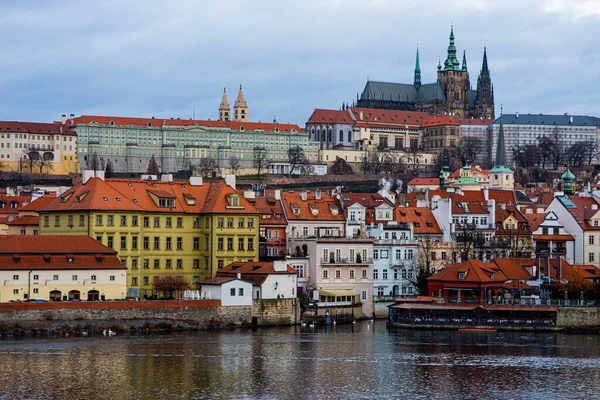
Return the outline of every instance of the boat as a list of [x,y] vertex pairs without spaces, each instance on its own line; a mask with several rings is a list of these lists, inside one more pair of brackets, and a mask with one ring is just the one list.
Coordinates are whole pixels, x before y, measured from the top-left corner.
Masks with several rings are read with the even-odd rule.
[[461,332],[495,332],[498,330],[494,327],[479,327],[473,326],[475,327],[467,327],[459,328],[458,331]]

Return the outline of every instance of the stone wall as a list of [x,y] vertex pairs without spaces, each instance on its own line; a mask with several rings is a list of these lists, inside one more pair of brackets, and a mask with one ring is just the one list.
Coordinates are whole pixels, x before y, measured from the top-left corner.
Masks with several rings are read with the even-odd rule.
[[600,307],[559,307],[557,313],[557,318],[556,325],[562,327],[577,329],[589,329],[600,328]]
[[256,322],[260,325],[287,325],[299,323],[300,316],[299,303],[296,299],[265,299],[261,300],[253,300],[252,311],[252,317],[257,319]]
[[10,331],[16,327],[26,333],[38,331],[54,330],[85,329],[91,331],[97,331],[110,328],[114,330],[157,329],[210,329],[241,326],[249,326],[251,322],[251,306],[229,307],[220,307],[220,301],[141,301],[139,302],[86,302],[76,303],[72,302],[42,303],[13,303],[0,305],[0,331]]
[[381,319],[385,319],[389,318],[389,306],[394,304],[394,300],[393,299],[391,300],[374,300],[374,318]]

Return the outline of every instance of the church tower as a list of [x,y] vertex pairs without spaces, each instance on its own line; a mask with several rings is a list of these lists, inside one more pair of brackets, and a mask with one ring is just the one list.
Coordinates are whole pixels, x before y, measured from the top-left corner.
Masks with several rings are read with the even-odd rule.
[[468,118],[468,73],[466,69],[466,54],[463,58],[463,68],[456,56],[457,50],[454,41],[453,25],[451,31],[449,39],[449,44],[447,52],[447,57],[442,68],[438,68],[438,82],[446,97],[446,112],[459,118]]
[[484,50],[482,66],[477,82],[477,93],[474,117],[478,118],[491,119],[495,118],[494,105],[494,101],[493,86],[491,80],[490,72],[488,66],[486,49],[484,46]]
[[234,104],[234,121],[239,122],[243,122],[248,121],[248,107],[245,100],[243,94],[242,87],[240,84],[240,87],[237,98]]
[[496,153],[496,157],[494,167],[489,171],[490,189],[503,190],[514,190],[514,172],[506,166],[506,155],[504,133],[502,118],[502,114],[501,113]]
[[219,121],[223,121],[228,122],[230,119],[230,105],[229,105],[226,93],[226,89],[224,87],[223,97],[222,95],[222,100],[219,107]]
[[414,85],[416,90],[418,91],[421,85],[421,73],[419,59],[419,51],[417,46],[416,60],[414,74]]

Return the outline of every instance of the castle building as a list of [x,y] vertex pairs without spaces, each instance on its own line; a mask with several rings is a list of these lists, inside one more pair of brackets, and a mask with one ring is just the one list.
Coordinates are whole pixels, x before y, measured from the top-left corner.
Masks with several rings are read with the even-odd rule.
[[467,67],[466,52],[463,51],[462,63],[458,60],[454,34],[452,26],[447,51],[447,57],[443,66],[439,63],[437,69],[437,82],[422,84],[418,48],[417,52],[413,84],[368,81],[358,101],[357,107],[426,112],[430,115],[448,114],[460,118],[482,118],[487,119],[494,118],[494,102],[493,87],[488,66],[486,49],[484,48],[482,67],[477,80],[477,86],[475,90],[471,88],[470,79]]

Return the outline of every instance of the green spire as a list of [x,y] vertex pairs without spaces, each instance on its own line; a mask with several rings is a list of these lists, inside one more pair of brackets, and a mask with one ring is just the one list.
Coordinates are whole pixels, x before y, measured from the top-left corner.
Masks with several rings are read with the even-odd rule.
[[418,47],[417,45],[416,60],[414,75],[414,85],[417,90],[420,88],[421,84],[421,75],[419,59],[419,54]]
[[462,69],[463,71],[467,71],[467,66],[466,55],[466,51],[463,51]]
[[460,70],[460,63],[456,57],[456,52],[457,52],[454,40],[453,25],[451,25],[451,31],[449,39],[450,40],[447,52],[447,58],[444,64],[444,71],[453,70]]
[[438,72],[441,71],[442,67],[441,65],[441,61],[438,57],[438,64],[437,68]]
[[505,143],[503,123],[502,118],[503,118],[501,110],[500,123],[497,144],[496,152],[496,156],[494,166],[490,172],[513,172],[506,165],[506,156]]

